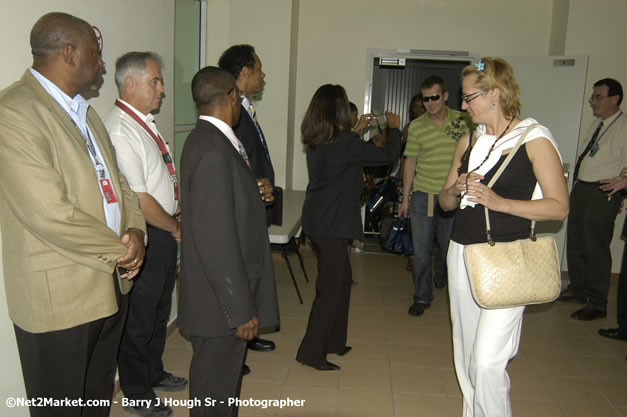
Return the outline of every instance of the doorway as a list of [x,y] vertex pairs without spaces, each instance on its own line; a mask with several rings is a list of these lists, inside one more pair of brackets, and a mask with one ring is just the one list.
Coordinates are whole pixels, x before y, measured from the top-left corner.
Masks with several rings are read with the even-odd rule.
[[[473,54],[466,52],[416,51],[412,50],[400,53],[394,51],[376,50],[367,50],[367,80],[364,112],[375,112],[391,111],[400,115],[402,128],[410,121],[409,108],[412,97],[420,92],[420,86],[425,78],[436,75],[445,81],[449,95],[447,105],[450,109],[461,110],[461,70],[475,59]],[[397,163],[387,169],[378,170],[388,174],[374,178],[366,177],[367,192],[364,197],[365,203],[363,213],[365,241],[364,250],[377,251],[382,239],[384,239],[391,223],[391,219],[397,211],[400,192],[398,177],[403,175]],[[365,139],[370,139],[378,132],[371,130]]]
[[373,63],[371,102],[370,109],[380,111],[393,111],[401,116],[401,127],[409,122],[409,104],[412,97],[420,92],[422,81],[428,77],[434,75],[441,77],[446,83],[449,94],[447,105],[450,109],[461,110],[461,70],[471,62],[467,60],[456,61],[432,59],[419,59],[411,58],[403,60],[404,65],[392,64],[387,63],[379,57],[375,57]]

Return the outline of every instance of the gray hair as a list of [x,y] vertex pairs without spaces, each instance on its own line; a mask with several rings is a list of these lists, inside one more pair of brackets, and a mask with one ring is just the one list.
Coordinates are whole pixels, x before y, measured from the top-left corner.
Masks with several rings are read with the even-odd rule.
[[153,61],[161,69],[163,69],[163,62],[161,56],[153,52],[129,52],[119,57],[116,61],[114,78],[119,94],[123,95],[125,81],[128,77],[144,73],[146,69],[146,60],[148,59]]

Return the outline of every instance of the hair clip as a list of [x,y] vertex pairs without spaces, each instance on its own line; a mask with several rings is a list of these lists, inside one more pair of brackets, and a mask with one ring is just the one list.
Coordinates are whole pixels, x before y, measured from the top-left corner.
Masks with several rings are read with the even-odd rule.
[[473,64],[478,70],[483,72],[485,69],[485,65],[481,58],[477,61]]

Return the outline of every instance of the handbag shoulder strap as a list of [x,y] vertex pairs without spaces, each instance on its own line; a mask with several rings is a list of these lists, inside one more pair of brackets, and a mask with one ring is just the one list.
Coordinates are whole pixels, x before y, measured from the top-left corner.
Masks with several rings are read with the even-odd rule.
[[[528,126],[522,134],[520,138],[515,145],[497,171],[487,185],[488,188],[492,188],[493,185],[498,179],[502,173],[509,164],[515,154],[523,143],[528,134],[532,129],[538,125],[537,123],[533,123]],[[484,206],[485,219],[486,223],[486,234],[488,242],[492,246],[495,244],[491,237],[491,228],[489,218],[488,209]],[[532,240],[535,240],[535,219],[531,224],[531,232]]]

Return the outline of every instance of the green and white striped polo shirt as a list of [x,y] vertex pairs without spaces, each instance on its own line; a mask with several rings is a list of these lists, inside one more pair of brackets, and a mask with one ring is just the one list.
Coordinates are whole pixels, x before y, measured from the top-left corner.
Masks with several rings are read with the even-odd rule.
[[408,130],[408,138],[404,156],[417,158],[416,171],[412,189],[433,194],[439,193],[446,179],[458,140],[469,132],[469,127],[472,123],[467,113],[448,109],[447,118],[441,127],[436,124],[429,118],[427,113],[412,121]]

